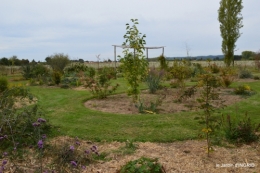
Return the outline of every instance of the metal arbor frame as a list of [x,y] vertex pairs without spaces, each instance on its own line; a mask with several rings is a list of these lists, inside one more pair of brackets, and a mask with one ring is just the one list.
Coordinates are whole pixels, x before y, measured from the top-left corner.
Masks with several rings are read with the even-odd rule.
[[[127,48],[132,48],[130,46],[116,45],[112,45],[114,48],[114,55],[115,69],[116,67],[116,47],[119,47],[124,49]],[[162,46],[158,47],[144,47],[146,51],[146,57],[148,61],[148,50],[151,49],[162,49],[162,55],[164,55],[164,47],[166,46]]]

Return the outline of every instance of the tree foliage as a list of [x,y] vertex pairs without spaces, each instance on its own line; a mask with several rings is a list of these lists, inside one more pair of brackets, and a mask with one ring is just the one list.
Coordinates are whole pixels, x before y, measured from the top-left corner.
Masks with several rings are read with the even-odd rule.
[[61,53],[57,54],[55,54],[49,57],[50,59],[47,60],[47,58],[45,59],[47,62],[47,64],[49,64],[55,72],[56,71],[57,71],[63,74],[63,71],[64,69],[70,62],[69,56]]
[[243,51],[242,54],[242,58],[246,60],[248,60],[254,57],[255,53],[256,52],[250,51]]
[[221,0],[220,3],[220,7],[218,11],[218,19],[220,23],[220,28],[222,40],[222,51],[225,57],[224,56],[224,61],[227,66],[230,66],[234,58],[234,51],[236,47],[235,43],[236,43],[237,39],[242,35],[239,31],[239,29],[243,27],[242,22],[243,17],[242,16],[241,11],[243,7],[242,4],[242,0]]
[[[134,23],[131,27],[127,22],[126,27],[127,32],[124,36],[125,40],[126,39],[124,43],[123,42],[123,46],[127,46],[126,47],[123,52],[125,57],[121,58],[120,62],[122,62],[122,66],[124,75],[127,80],[129,85],[130,85],[128,92],[128,94],[133,96],[133,101],[136,101],[138,97],[139,92],[139,83],[146,77],[148,70],[148,62],[143,54],[144,48],[145,50],[144,46],[146,43],[144,39],[147,35],[142,35],[137,28],[138,20],[136,19],[132,19],[130,20]],[[131,52],[130,49],[134,51]]]

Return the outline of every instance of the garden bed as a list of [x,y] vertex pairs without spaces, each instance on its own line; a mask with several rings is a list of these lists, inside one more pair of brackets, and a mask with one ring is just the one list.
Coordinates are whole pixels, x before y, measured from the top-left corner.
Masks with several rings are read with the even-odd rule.
[[[168,88],[164,88],[166,89],[158,90],[155,94],[151,94],[146,90],[142,91],[140,97],[140,101],[145,105],[150,106],[151,102],[155,103],[157,99],[161,99],[162,102],[160,106],[158,106],[158,113],[163,114],[170,113],[174,113],[184,111],[192,111],[197,110],[197,102],[196,100],[199,96],[199,91],[193,96],[180,102],[177,101],[180,96],[180,89]],[[118,94],[116,95],[109,96],[105,99],[93,99],[89,100],[84,103],[86,107],[92,109],[104,112],[116,113],[121,114],[139,114],[138,109],[135,104],[133,104],[131,97],[126,94]],[[221,107],[231,105],[240,101],[244,98],[240,96],[233,94],[233,89],[219,88],[218,91],[220,94],[220,98],[223,102],[223,104],[216,107]]]

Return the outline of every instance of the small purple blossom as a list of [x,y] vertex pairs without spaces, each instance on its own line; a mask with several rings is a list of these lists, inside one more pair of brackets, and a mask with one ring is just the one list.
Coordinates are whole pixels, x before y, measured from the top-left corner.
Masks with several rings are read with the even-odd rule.
[[84,171],[86,168],[86,166],[83,165],[82,168]]
[[1,140],[5,138],[1,136],[0,139]]
[[92,146],[91,149],[92,152],[96,152],[98,148],[96,147],[98,146]]
[[80,145],[80,142],[78,141],[76,141],[76,145]]
[[9,136],[5,135],[4,134],[4,138],[7,138]]
[[85,150],[85,154],[88,154],[86,155],[90,154],[90,151],[89,150]]
[[74,151],[75,147],[74,149],[74,146],[70,146],[70,150],[73,151]]
[[72,161],[70,162],[72,166],[77,166],[77,163],[74,161]]
[[40,123],[39,122],[35,122],[31,124],[35,127],[40,126]]
[[7,156],[8,154],[9,153],[5,152],[3,153],[3,157]]
[[42,137],[42,139],[46,139],[47,138],[46,134],[43,134]]
[[43,142],[44,141],[40,140],[38,142],[38,146],[41,150],[43,147]]
[[37,122],[42,123],[46,122],[46,120],[42,118],[38,118],[37,121]]
[[6,165],[7,164],[7,160],[3,160],[2,165]]

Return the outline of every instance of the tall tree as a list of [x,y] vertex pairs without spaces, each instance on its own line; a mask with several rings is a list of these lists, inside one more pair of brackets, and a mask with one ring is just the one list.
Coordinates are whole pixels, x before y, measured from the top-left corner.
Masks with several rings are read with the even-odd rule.
[[222,51],[224,55],[224,61],[227,66],[230,66],[232,61],[234,66],[234,51],[236,47],[235,43],[236,43],[237,39],[242,35],[239,31],[239,29],[243,27],[242,22],[243,17],[242,16],[241,12],[243,7],[242,4],[242,0],[221,0],[220,3],[220,7],[218,11],[219,17],[218,15],[218,19],[220,23],[220,28],[222,40]]

